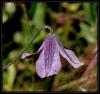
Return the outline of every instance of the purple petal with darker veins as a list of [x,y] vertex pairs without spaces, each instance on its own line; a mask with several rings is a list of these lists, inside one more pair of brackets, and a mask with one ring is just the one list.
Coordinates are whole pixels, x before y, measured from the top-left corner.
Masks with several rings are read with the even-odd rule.
[[[49,34],[46,38],[44,47],[39,57],[39,58],[36,63],[36,70],[38,74],[38,76],[40,76],[42,78],[47,77],[49,72],[51,71],[53,61],[55,61],[53,58],[55,53],[56,45],[54,36],[50,35]],[[50,73],[50,75],[53,75],[53,73]],[[59,71],[57,70],[56,69],[57,72],[56,73]],[[53,67],[55,66],[54,64]],[[55,75],[55,72],[54,73]]]
[[44,51],[43,49],[37,61],[36,62],[36,71],[39,77],[43,78],[46,77],[45,66]]
[[53,59],[53,60],[52,64],[51,69],[47,76],[51,76],[58,73],[61,69],[61,64],[59,52],[56,50],[58,49],[56,49]]
[[77,57],[74,52],[73,52],[70,50],[64,49],[64,48],[59,40],[56,38],[56,45],[59,52],[71,65],[75,68],[78,68],[84,64],[82,63],[80,63],[79,59]]
[[[74,68],[78,68],[82,66],[83,65],[85,64],[83,63],[81,63],[78,58],[73,51],[66,49],[65,50],[66,52],[70,57],[71,58],[67,57],[66,58],[69,62]],[[75,62],[75,63],[74,64],[74,62]]]
[[45,61],[45,68],[46,74],[47,76],[49,72],[50,72],[53,59],[56,47],[56,44],[55,39],[53,35],[48,35],[45,42],[44,51],[44,55],[45,59],[44,57]]

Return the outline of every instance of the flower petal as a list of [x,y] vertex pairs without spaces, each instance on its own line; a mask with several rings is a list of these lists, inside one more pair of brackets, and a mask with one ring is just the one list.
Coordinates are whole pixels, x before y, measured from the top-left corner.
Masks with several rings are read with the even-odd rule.
[[36,53],[30,53],[32,54],[28,53],[24,53],[21,55],[21,59],[30,58],[31,58],[36,54],[42,50],[45,44],[45,39],[42,44]]
[[56,45],[54,36],[50,35],[49,34],[46,38],[45,44],[40,56],[36,63],[36,70],[38,74],[41,78],[47,77],[49,72],[50,72],[52,66],[53,58],[55,53]]
[[66,57],[69,62],[74,68],[78,68],[82,66],[83,65],[85,64],[83,63],[81,63],[78,58],[73,51],[66,49],[65,49],[67,54],[71,57],[69,58],[70,57]]
[[68,61],[74,68],[78,68],[84,64],[82,62],[81,64],[79,60],[73,51],[65,49],[64,48],[62,45],[62,44],[57,38],[56,43],[56,45],[59,52],[67,61],[68,59]]
[[56,50],[55,54],[54,55],[53,62],[51,62],[52,66],[51,64],[51,70],[50,68],[49,72],[46,72],[45,68],[46,68],[44,56],[44,50],[43,50],[40,55],[39,58],[36,63],[36,69],[38,76],[42,78],[46,77],[51,76],[58,73],[60,71],[61,67],[60,56],[58,51]]
[[45,67],[45,62],[44,55],[44,51],[43,49],[39,57],[39,58],[36,62],[36,71],[39,77],[40,76],[42,78],[44,78],[46,76]]
[[30,58],[31,58],[37,53],[31,53],[33,54],[28,53],[24,53],[21,55],[21,59]]
[[53,59],[52,66],[50,71],[47,76],[51,76],[58,73],[61,69],[61,64],[59,52],[56,50],[58,49],[56,49]]
[[44,52],[45,66],[46,74],[47,76],[49,72],[50,72],[52,64],[55,51],[56,47],[56,44],[54,36],[50,35],[48,35],[46,39],[45,45],[44,48]]
[[36,53],[40,52],[43,48],[45,44],[45,39],[42,44]]

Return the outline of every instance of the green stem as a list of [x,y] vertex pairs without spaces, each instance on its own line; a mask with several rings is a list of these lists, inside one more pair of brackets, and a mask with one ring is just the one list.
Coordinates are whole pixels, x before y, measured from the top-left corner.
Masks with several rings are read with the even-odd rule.
[[3,69],[5,69],[15,62],[19,57],[20,59],[20,57],[24,51],[26,51],[27,48],[32,45],[32,43],[37,36],[40,32],[41,31],[45,29],[45,30],[48,29],[51,34],[52,32],[52,31],[51,27],[47,26],[45,26],[42,28],[37,32],[36,32],[28,44],[16,57],[8,64],[4,66],[3,65]]

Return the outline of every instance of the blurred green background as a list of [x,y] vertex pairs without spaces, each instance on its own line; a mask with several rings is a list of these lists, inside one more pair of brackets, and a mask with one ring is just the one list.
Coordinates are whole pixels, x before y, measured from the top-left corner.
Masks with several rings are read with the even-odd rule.
[[[42,27],[46,25],[48,25],[52,27],[56,35],[65,47],[73,50],[76,54],[85,64],[81,68],[77,69],[72,68],[63,58],[61,59],[62,63],[62,69],[57,75],[42,79],[37,76],[35,68],[35,64],[36,60],[28,59],[23,60],[23,61],[19,59],[7,69],[3,70],[3,91],[67,91],[65,92],[72,91],[79,91],[83,92],[92,91],[97,91],[97,38],[97,20],[98,22],[97,13],[97,8],[98,10],[97,2],[83,3],[75,3],[65,2],[59,3],[55,2],[41,3],[35,3],[30,2],[24,3],[18,3],[10,2],[8,3],[6,2],[2,4],[2,39],[3,41],[2,50],[3,66],[9,63],[19,54],[22,49],[26,47],[33,35]],[[25,51],[28,52],[36,52],[42,43],[47,33],[43,32],[38,35],[34,41],[34,43]]]

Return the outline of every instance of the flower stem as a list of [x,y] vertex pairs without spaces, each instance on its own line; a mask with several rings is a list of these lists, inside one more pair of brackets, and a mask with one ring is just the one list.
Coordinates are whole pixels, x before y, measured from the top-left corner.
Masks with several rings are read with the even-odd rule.
[[49,30],[50,34],[53,34],[53,31],[51,27],[49,26],[45,26],[42,28],[46,30],[44,31]]
[[37,32],[36,32],[28,44],[16,57],[8,64],[4,66],[3,65],[3,69],[6,69],[7,68],[12,64],[19,58],[20,58],[20,57],[24,51],[26,51],[29,46],[33,44],[32,43],[37,36],[41,31],[45,29],[46,32],[46,29],[49,29],[50,33],[53,33],[53,29],[52,31],[51,27],[47,26],[45,26],[42,28]]

